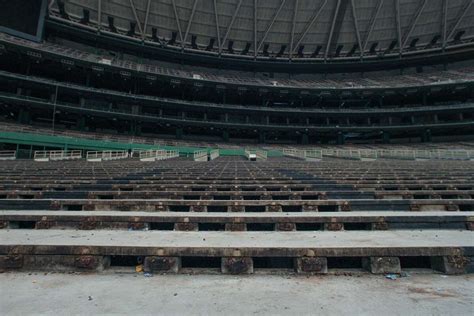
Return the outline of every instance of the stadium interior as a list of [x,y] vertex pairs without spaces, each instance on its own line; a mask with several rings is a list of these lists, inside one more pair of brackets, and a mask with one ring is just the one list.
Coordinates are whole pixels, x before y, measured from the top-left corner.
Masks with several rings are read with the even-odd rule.
[[21,0],[6,2],[0,20],[0,271],[114,271],[152,274],[189,272],[234,274],[275,273],[314,275],[353,272],[400,275],[406,271],[453,274],[474,272],[474,0],[45,0],[34,2]]

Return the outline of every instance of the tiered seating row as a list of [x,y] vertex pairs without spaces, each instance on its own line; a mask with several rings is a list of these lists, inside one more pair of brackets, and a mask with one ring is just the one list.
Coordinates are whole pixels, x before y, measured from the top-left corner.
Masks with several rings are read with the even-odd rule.
[[188,158],[165,160],[157,164],[128,159],[91,164],[83,160],[40,163],[29,161],[6,161],[0,165],[0,263],[0,269],[46,270],[57,269],[80,271],[108,269],[134,270],[136,265],[143,264],[147,272],[185,272],[197,269],[212,269],[226,273],[251,273],[258,270],[277,269],[302,273],[330,273],[340,267],[344,269],[363,268],[373,273],[398,273],[415,262],[423,267],[449,273],[469,273],[474,255],[473,229],[474,215],[474,169],[471,161],[436,160],[432,161],[387,160],[365,161],[336,159],[316,163],[286,158],[272,158],[256,163],[233,157],[221,157],[212,163],[196,163]]

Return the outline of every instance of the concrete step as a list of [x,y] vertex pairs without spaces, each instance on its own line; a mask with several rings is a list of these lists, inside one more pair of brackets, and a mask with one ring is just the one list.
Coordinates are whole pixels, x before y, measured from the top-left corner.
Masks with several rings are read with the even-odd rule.
[[419,231],[321,232],[297,232],[293,233],[273,232],[193,232],[89,231],[61,230],[0,230],[0,269],[6,270],[17,269],[54,271],[59,269],[86,270],[99,270],[117,267],[132,270],[137,265],[143,263],[146,272],[179,272],[191,268],[215,269],[225,273],[251,273],[256,269],[280,269],[293,270],[300,273],[327,273],[329,269],[338,268],[343,269],[365,268],[374,273],[399,273],[401,269],[417,267],[433,269],[452,274],[471,272],[474,253],[474,232],[470,231],[423,230]]
[[352,199],[303,200],[270,200],[270,194],[267,200],[194,200],[172,199],[66,199],[0,199],[0,210],[69,210],[74,211],[78,210],[95,211],[105,210],[120,211],[158,211],[189,212],[193,211],[204,212],[208,211],[223,212],[305,212],[370,211],[470,211],[474,211],[474,199],[393,199]]
[[328,230],[332,231],[355,230],[427,229],[463,229],[474,230],[474,212],[376,212],[340,212],[320,213],[316,212],[298,213],[257,213],[171,212],[128,212],[106,211],[42,211],[36,210],[22,211],[8,210],[0,212],[0,228],[17,229],[75,229],[162,230],[201,231],[316,231]]
[[469,199],[474,197],[474,190],[408,190],[384,192],[356,190],[342,191],[291,191],[287,190],[271,191],[249,191],[245,192],[236,190],[228,191],[209,190],[203,191],[177,190],[143,190],[143,188],[132,191],[109,190],[105,191],[87,190],[74,190],[72,189],[65,191],[59,191],[51,189],[39,191],[35,190],[8,190],[0,191],[0,199],[13,199],[17,198],[22,199],[44,198],[55,199],[82,199],[86,198],[91,199],[155,199],[159,198],[176,199],[215,199],[250,200],[269,199],[265,196],[269,196],[274,200],[303,200],[326,199],[392,199],[396,198],[405,199]]

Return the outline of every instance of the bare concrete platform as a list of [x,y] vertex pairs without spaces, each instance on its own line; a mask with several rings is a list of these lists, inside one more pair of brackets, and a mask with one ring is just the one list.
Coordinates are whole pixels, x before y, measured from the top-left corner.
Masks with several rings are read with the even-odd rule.
[[0,309],[4,315],[98,315],[108,314],[173,315],[250,315],[311,315],[315,314],[340,315],[472,315],[474,300],[474,275],[450,276],[435,274],[420,274],[410,273],[410,277],[388,280],[383,276],[363,275],[358,277],[350,276],[334,276],[260,275],[236,276],[208,275],[155,275],[151,277],[145,277],[141,274],[84,274],[4,273],[0,276]]
[[242,255],[260,255],[264,253],[289,256],[302,255],[309,251],[332,256],[337,255],[351,256],[356,255],[392,255],[396,253],[400,255],[408,255],[415,250],[426,255],[439,255],[453,253],[453,248],[470,252],[474,251],[474,231],[453,231],[441,230],[419,231],[323,232],[296,232],[292,234],[277,232],[184,232],[134,231],[82,231],[60,230],[1,230],[0,235],[0,253],[5,254],[12,252],[17,253],[42,254],[55,253],[59,249],[67,254],[84,253],[84,249],[74,249],[78,247],[87,249],[88,254],[110,254],[153,255],[159,252],[168,255],[184,254],[189,255],[197,255],[202,254],[216,256],[232,255],[236,250]]

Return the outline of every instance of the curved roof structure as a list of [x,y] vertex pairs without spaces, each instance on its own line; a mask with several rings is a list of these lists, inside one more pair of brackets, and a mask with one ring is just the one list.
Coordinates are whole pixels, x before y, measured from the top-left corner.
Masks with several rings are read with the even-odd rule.
[[401,55],[419,52],[448,49],[454,46],[473,45],[474,37],[474,0],[63,0],[51,2],[50,15],[75,21],[106,31],[110,31],[145,40],[159,42],[165,45],[178,47],[184,50],[195,50],[211,54],[230,54],[250,58],[317,59],[351,58],[358,60],[372,56]]

